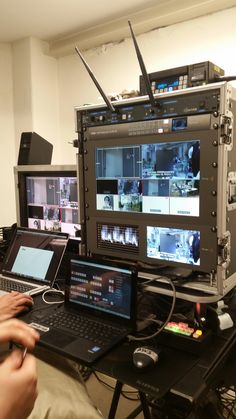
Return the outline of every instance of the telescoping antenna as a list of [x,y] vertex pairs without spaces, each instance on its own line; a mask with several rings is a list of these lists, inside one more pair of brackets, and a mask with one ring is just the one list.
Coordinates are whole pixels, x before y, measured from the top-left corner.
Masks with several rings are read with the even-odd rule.
[[155,99],[152,91],[150,82],[142,56],[138,45],[132,28],[131,23],[129,20],[128,23],[130,28],[131,34],[135,48],[141,71],[145,85],[147,93],[149,97],[150,102],[152,106],[152,107],[156,107]]
[[75,47],[75,49],[77,53],[78,54],[87,70],[95,85],[99,91],[107,106],[111,112],[115,112],[115,109],[107,95],[105,93],[95,76],[87,63],[83,57],[81,53],[77,47]]

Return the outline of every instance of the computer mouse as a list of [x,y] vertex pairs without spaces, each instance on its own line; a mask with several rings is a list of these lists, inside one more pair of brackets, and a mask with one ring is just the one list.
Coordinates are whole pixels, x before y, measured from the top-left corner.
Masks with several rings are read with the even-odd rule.
[[139,347],[134,350],[133,355],[133,363],[136,368],[140,370],[144,370],[156,364],[159,358],[160,350],[156,348],[152,347],[144,346],[146,347]]

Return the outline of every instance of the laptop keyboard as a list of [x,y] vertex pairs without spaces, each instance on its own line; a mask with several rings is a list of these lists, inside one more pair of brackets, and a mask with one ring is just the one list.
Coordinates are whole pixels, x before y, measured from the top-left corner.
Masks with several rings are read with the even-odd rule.
[[15,282],[6,278],[0,278],[0,289],[7,292],[15,291],[23,293],[31,290],[34,289],[34,286],[29,286],[31,285],[24,284],[17,282]]
[[90,340],[99,345],[104,345],[112,340],[110,339],[122,335],[126,330],[126,329],[98,322],[98,321],[87,318],[87,317],[67,312],[60,312],[52,315],[43,321],[44,325],[51,327],[59,328],[74,334],[77,336]]

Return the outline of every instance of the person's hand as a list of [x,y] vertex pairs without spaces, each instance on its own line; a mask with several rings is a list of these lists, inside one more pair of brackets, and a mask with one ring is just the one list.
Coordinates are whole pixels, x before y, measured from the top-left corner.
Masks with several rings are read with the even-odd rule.
[[17,292],[14,291],[10,293],[0,296],[0,322],[11,318],[14,317],[21,312],[26,311],[28,310],[31,305],[33,305],[33,300],[31,296]]
[[32,410],[37,396],[37,382],[36,363],[35,358],[31,355],[27,354],[22,364],[22,351],[18,350],[14,350],[5,360],[0,366],[0,415],[1,419],[26,419]]
[[34,329],[30,327],[25,323],[17,319],[11,319],[0,323],[0,343],[6,343],[10,341],[20,344],[25,347],[29,349],[33,349],[36,343],[39,339],[39,333]]

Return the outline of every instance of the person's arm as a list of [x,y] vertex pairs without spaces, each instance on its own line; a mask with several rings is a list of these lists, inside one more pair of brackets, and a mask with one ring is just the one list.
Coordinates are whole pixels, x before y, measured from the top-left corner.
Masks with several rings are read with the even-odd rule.
[[[23,361],[23,351],[16,349],[0,364],[0,415],[1,419],[26,419],[32,410],[37,396],[37,382],[36,363],[35,358],[27,353]],[[39,338],[39,335],[36,331],[17,319],[11,319],[0,324],[0,343],[11,341],[17,342],[27,348],[32,349]]]
[[27,354],[22,364],[22,352],[19,350],[14,350],[0,366],[0,415],[1,419],[25,419],[28,417],[34,406],[35,401],[37,397],[37,382],[36,363],[35,358],[31,355]]
[[4,321],[16,316],[20,313],[29,309],[29,307],[33,305],[33,300],[31,296],[17,292],[11,292],[11,293],[0,296],[0,322]]

